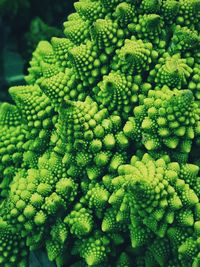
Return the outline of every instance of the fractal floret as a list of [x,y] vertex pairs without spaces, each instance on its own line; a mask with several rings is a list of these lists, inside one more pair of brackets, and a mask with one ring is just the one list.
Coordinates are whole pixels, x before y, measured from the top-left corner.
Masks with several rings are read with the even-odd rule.
[[200,261],[200,101],[200,0],[81,0],[74,4],[75,10],[64,24],[64,38],[53,37],[51,42],[41,40],[33,54],[25,79],[26,85],[12,87],[8,90],[14,103],[4,103],[0,105],[0,252],[0,267],[30,267],[29,256],[34,250],[45,251],[50,261],[59,267],[103,266],[108,267],[200,267]]

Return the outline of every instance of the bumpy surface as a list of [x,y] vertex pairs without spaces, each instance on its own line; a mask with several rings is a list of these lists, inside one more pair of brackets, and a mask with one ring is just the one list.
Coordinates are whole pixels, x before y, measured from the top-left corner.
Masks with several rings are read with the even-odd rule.
[[70,15],[64,25],[65,38],[52,38],[51,42],[43,41],[39,43],[33,55],[26,79],[27,85],[9,88],[14,104],[3,103],[0,107],[0,174],[1,178],[0,245],[0,263],[2,267],[27,266],[29,250],[45,249],[50,260],[55,262],[57,266],[79,267],[83,266],[150,267],[200,267],[200,180],[199,173],[200,157],[198,152],[200,139],[200,0],[134,0],[82,0],[74,4],[76,12]]

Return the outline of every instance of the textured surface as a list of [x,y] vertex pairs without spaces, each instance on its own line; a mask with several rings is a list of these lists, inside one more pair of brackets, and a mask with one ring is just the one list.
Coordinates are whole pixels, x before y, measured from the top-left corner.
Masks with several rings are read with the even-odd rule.
[[198,151],[200,143],[200,38],[199,34],[200,4],[199,0],[140,0],[136,1],[108,0],[83,0],[75,3],[76,12],[70,15],[64,25],[65,38],[52,38],[51,42],[43,41],[39,43],[33,54],[26,78],[27,85],[11,87],[9,91],[15,105],[5,103],[0,106],[0,169],[1,181],[0,266],[28,266],[28,251],[46,250],[49,260],[55,262],[57,266],[79,267],[83,266],[150,267],[198,267],[200,263],[200,183],[199,170],[200,160]]

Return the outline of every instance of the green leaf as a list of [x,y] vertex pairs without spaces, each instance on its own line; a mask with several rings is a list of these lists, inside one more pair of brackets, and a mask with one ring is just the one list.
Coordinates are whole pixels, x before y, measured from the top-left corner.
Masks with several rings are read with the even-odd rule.
[[41,251],[35,251],[30,253],[29,262],[29,267],[55,267],[55,264],[49,261],[47,256],[45,252]]

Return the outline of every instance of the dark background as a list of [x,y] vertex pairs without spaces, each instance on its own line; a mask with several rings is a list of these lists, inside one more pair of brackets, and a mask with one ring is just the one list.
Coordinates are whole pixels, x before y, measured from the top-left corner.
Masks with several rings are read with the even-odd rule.
[[68,15],[74,11],[73,4],[76,0],[0,0],[0,102],[6,101],[10,101],[8,93],[8,87],[15,85],[19,85],[24,83],[23,76],[26,72],[31,55],[37,44],[41,40],[49,40],[53,36],[64,37],[62,32],[63,28],[63,22],[66,21]]

